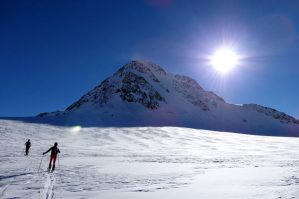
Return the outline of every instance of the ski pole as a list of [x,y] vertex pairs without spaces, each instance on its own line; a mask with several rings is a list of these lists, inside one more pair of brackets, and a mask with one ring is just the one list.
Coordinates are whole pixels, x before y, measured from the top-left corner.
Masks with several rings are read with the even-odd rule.
[[43,154],[41,161],[39,165],[38,172],[39,172],[41,165],[44,155]]
[[58,165],[60,169],[60,164],[59,155],[57,153],[58,157]]

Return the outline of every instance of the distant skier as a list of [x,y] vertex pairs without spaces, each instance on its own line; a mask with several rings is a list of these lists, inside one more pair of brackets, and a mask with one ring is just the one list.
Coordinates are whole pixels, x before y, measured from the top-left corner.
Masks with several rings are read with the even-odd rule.
[[58,144],[56,141],[54,144],[55,145],[50,148],[50,149],[43,153],[43,155],[44,155],[50,151],[51,151],[51,153],[49,165],[48,169],[50,172],[52,163],[53,161],[52,173],[55,169],[55,164],[58,153],[60,153],[60,151],[58,147],[57,148]]
[[30,147],[31,147],[31,143],[29,138],[28,140],[25,144],[25,155],[28,156]]

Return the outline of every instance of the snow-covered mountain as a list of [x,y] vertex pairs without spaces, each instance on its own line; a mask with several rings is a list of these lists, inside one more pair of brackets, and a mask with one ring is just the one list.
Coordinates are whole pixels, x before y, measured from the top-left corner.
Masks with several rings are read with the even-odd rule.
[[122,67],[114,74],[83,96],[64,111],[51,113],[43,113],[38,116],[38,121],[49,121],[61,124],[68,125],[99,126],[177,126],[206,129],[237,132],[257,134],[295,136],[299,136],[299,121],[293,117],[273,109],[254,104],[237,105],[226,103],[222,98],[211,92],[205,90],[193,79],[189,77],[168,73],[158,65],[150,62],[140,61],[132,61]]

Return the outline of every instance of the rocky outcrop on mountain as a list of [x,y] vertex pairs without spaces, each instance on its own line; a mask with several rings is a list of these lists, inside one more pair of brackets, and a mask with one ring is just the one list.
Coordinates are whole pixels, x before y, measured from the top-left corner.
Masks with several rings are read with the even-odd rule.
[[273,118],[280,121],[282,123],[287,123],[299,124],[299,120],[298,120],[293,117],[286,114],[282,112],[280,112],[272,108],[266,107],[260,105],[254,104],[246,104],[242,105],[246,108],[247,108],[255,110],[260,113],[265,114],[265,115]]
[[156,109],[159,107],[159,103],[163,102],[166,103],[165,99],[161,96],[159,92],[142,76],[140,74],[136,74],[136,72],[147,74],[154,82],[159,82],[158,78],[151,71],[152,68],[157,73],[165,75],[167,73],[156,65],[151,65],[147,67],[138,62],[133,62],[126,65],[120,69],[111,77],[105,80],[98,86],[89,92],[76,102],[67,108],[66,111],[71,111],[80,108],[84,104],[102,105],[106,104],[111,100],[113,95],[120,97],[123,101],[140,104],[147,108],[152,109]]
[[187,100],[195,106],[200,108],[204,111],[208,111],[210,110],[210,106],[212,106],[216,107],[218,102],[222,103],[226,103],[225,102],[222,98],[211,92],[208,92],[203,89],[194,79],[184,76],[179,75],[175,75],[174,77],[173,85],[175,90],[183,95],[186,100]]

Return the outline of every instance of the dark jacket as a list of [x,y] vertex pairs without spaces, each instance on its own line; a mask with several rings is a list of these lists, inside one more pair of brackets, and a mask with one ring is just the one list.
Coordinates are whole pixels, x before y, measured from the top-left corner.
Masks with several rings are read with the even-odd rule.
[[30,148],[31,146],[30,140],[29,142],[28,140],[25,144],[26,148]]
[[60,153],[60,151],[58,147],[52,146],[50,149],[43,153],[44,154],[49,153],[47,152],[51,151],[51,156],[54,155],[58,155],[56,154]]

